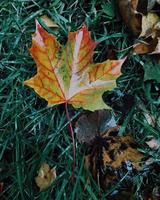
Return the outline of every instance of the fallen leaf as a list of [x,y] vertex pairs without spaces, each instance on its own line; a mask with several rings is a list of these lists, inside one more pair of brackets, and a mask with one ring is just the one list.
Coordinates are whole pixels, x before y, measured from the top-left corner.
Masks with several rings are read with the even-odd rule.
[[54,28],[59,28],[59,26],[52,20],[46,15],[42,15],[40,18],[46,25],[47,27]]
[[152,35],[153,30],[155,25],[160,21],[160,17],[155,13],[153,13],[149,12],[146,16],[144,15],[143,14],[142,21],[142,30],[139,36],[140,37],[147,37],[151,35]]
[[110,110],[99,110],[92,112],[88,112],[80,116],[75,125],[75,130],[76,136],[79,142],[84,143],[90,143],[96,136],[101,135],[110,128],[116,126],[116,122]]
[[140,34],[141,30],[141,26],[142,16],[141,14],[137,12],[138,0],[118,0],[118,3],[119,11],[126,25],[129,27],[133,34],[138,36]]
[[133,175],[135,171],[137,172],[142,169],[141,165],[140,164],[143,157],[144,159],[144,155],[137,150],[138,145],[134,140],[132,136],[128,134],[126,134],[123,136],[118,136],[117,128],[111,128],[105,133],[101,136],[95,138],[90,145],[86,145],[87,149],[85,160],[85,166],[91,173],[93,177],[100,186],[102,188],[106,191],[111,186],[116,183],[115,182],[115,181],[119,182],[119,174],[122,174],[122,178],[126,173],[125,169],[132,171],[129,176]]
[[32,40],[32,46],[30,52],[35,61],[37,65],[37,73],[34,77],[29,80],[25,81],[25,84],[31,87],[42,97],[48,101],[48,105],[55,105],[65,103],[72,104],[76,108],[82,107],[85,109],[93,111],[99,109],[107,108],[101,97],[104,91],[108,90],[112,90],[116,85],[116,78],[121,74],[120,70],[123,63],[125,59],[117,60],[107,60],[102,63],[97,63],[95,64],[92,62],[93,58],[93,51],[96,46],[96,44],[91,38],[90,34],[85,26],[76,32],[70,32],[68,37],[68,41],[66,45],[62,48],[54,36],[45,31],[40,24],[36,20],[36,31],[33,35]]
[[154,138],[149,141],[145,143],[152,149],[156,150],[160,148],[160,142],[156,139]]
[[159,49],[159,40],[157,38],[151,39],[153,38],[149,38],[145,41],[142,41],[138,43],[133,46],[134,50],[134,53],[139,54],[148,54],[146,53],[150,54],[154,54],[153,53],[155,54],[160,52]]
[[[139,54],[148,54],[146,53],[153,54],[159,54],[160,52],[160,18],[159,13],[152,10],[152,9],[156,4],[156,0],[151,0],[147,1],[143,0],[118,0],[119,10],[120,13],[125,23],[130,29],[134,35],[139,37],[140,41],[137,44],[133,45],[133,49],[134,53]],[[146,11],[150,10],[149,11],[149,12]]]
[[38,174],[38,175],[39,176],[35,177],[35,181],[37,185],[40,189],[41,190],[42,190],[50,186],[56,178],[56,171],[55,167],[51,169],[49,165],[47,163],[43,163],[40,168]]

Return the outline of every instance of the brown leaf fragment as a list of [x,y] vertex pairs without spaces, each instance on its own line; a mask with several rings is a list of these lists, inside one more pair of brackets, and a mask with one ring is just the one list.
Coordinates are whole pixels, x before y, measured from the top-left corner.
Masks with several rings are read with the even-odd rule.
[[156,150],[160,148],[160,142],[156,139],[154,138],[149,141],[145,143],[152,149]]
[[79,119],[77,121],[75,125],[75,128],[76,136],[79,142],[84,143],[89,143],[97,136],[103,134],[103,132],[107,131],[109,128],[117,126],[116,125],[116,123],[114,117],[111,112],[112,111],[108,110],[102,109],[104,110],[99,110],[92,112],[87,112],[81,115]]
[[55,167],[51,169],[49,165],[47,163],[43,163],[40,168],[38,174],[38,175],[39,176],[35,177],[35,181],[37,185],[40,189],[40,191],[50,186],[52,183],[56,178],[56,171]]
[[142,54],[153,53],[151,54],[159,53],[159,47],[158,49],[159,45],[159,40],[157,38],[151,39],[153,38],[148,38],[146,42],[145,41],[141,42],[138,43],[134,45],[133,49],[134,53],[138,54]]
[[147,15],[142,17],[142,29],[141,33],[139,37],[147,37],[151,35],[152,35],[154,27],[160,20],[159,16],[155,13],[153,13],[149,12]]
[[118,136],[117,132],[117,128],[111,128],[104,134],[100,136],[95,138],[89,146],[87,146],[88,150],[88,152],[85,158],[85,167],[89,170],[100,187],[105,190],[112,186],[114,182],[119,180],[118,179],[117,174],[118,174],[124,170],[124,165],[138,172],[141,168],[141,167],[140,163],[144,156],[144,155],[137,150],[138,145],[131,136],[132,135],[127,134],[123,136]]
[[150,53],[153,54],[159,54],[160,52],[160,38],[159,36],[157,44],[154,51]]
[[118,3],[119,11],[125,23],[130,29],[133,33],[135,35],[139,35],[141,31],[141,27],[142,15],[136,11],[138,3],[138,0],[119,0]]

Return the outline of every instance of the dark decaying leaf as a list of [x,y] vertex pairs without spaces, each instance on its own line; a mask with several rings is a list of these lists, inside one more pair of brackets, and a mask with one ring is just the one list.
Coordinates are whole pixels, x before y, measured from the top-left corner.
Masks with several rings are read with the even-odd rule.
[[103,109],[104,110],[98,110],[94,112],[86,112],[80,116],[80,117],[76,123],[75,128],[76,136],[79,142],[84,143],[89,143],[97,136],[98,136],[110,128],[116,126],[116,123],[111,111]]
[[120,190],[119,191],[119,199],[124,199],[120,197],[122,196],[124,197],[122,193],[128,191],[131,196],[133,185],[133,178],[138,172],[141,168],[140,163],[144,155],[137,150],[138,145],[137,144],[132,137],[128,133],[124,136],[118,136],[117,128],[111,128],[104,134],[95,138],[92,143],[88,146],[87,151],[86,157],[85,159],[86,167],[91,173],[96,181],[102,189],[106,191],[114,185],[118,184],[119,181],[123,178],[125,179],[121,183],[121,187],[116,189]]
[[56,179],[56,171],[55,167],[51,169],[49,165],[47,163],[43,163],[40,168],[38,172],[38,176],[36,178],[35,176],[35,181],[37,185],[40,189],[41,190],[46,189],[47,187],[51,186],[52,182]]
[[135,36],[136,34],[136,36],[140,34],[141,30],[141,25],[142,15],[140,13],[136,12],[138,4],[138,0],[118,0],[118,3],[119,11],[125,23],[130,29]]

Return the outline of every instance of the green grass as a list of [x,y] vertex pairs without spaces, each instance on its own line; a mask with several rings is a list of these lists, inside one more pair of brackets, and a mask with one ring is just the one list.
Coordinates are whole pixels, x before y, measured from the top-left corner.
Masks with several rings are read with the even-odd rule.
[[[67,127],[68,123],[65,114],[63,105],[49,108],[44,100],[40,98],[28,87],[24,86],[23,82],[32,76],[36,71],[35,64],[28,52],[28,49],[31,45],[31,35],[35,29],[35,19],[38,19],[41,15],[46,14],[59,25],[59,31],[48,30],[57,36],[59,40],[62,44],[66,42],[67,36],[69,31],[74,31],[81,27],[85,22],[92,34],[93,39],[99,42],[98,46],[95,51],[94,60],[99,61],[105,60],[110,49],[111,44],[116,51],[117,58],[121,58],[130,53],[128,48],[132,44],[131,35],[118,16],[114,1],[92,0],[87,1],[61,0],[1,0],[0,3],[0,95],[0,105],[1,109],[0,122],[0,182],[4,183],[3,191],[0,195],[0,198],[7,200],[26,200],[31,199],[48,200],[53,199],[58,200],[91,199],[96,200],[101,199],[105,199],[109,191],[102,192],[94,181],[91,185],[87,185],[84,167],[84,154],[79,143],[77,146],[77,158],[76,177],[75,182],[71,183],[69,179],[72,173],[72,141]],[[160,152],[151,150],[144,145],[146,138],[153,136],[160,140],[159,132],[160,130],[160,110],[158,96],[159,89],[159,84],[154,81],[143,82],[143,78],[144,74],[143,63],[150,61],[155,57],[151,56],[136,56],[130,55],[123,68],[123,75],[119,78],[118,83],[119,89],[124,93],[126,92],[132,94],[135,98],[135,103],[133,108],[122,122],[121,135],[126,129],[131,132],[141,146],[141,150],[148,156],[152,156],[157,166],[160,162]],[[40,192],[35,184],[34,179],[40,166],[43,162],[47,162],[51,166],[56,166],[57,172],[57,178],[50,188]],[[138,176],[134,178],[135,186],[135,199],[138,199],[139,190],[143,181],[143,176]],[[160,182],[160,176],[156,175],[152,166],[149,172],[150,183],[155,185]],[[156,128],[149,125],[144,115],[146,111],[150,113],[155,117],[156,123]],[[73,110],[71,107],[72,120],[76,119],[81,110]],[[117,116],[119,119],[123,117],[121,111]],[[106,6],[110,6],[110,10],[106,9]]]

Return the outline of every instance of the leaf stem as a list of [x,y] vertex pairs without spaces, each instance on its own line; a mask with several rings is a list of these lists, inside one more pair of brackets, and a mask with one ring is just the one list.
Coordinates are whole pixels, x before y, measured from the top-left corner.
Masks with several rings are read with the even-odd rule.
[[68,109],[68,104],[66,101],[65,106],[65,110],[68,122],[69,122],[69,127],[71,135],[72,140],[73,152],[73,169],[72,173],[71,180],[73,180],[75,175],[76,160],[76,147],[75,142],[74,133],[72,125],[71,120]]

